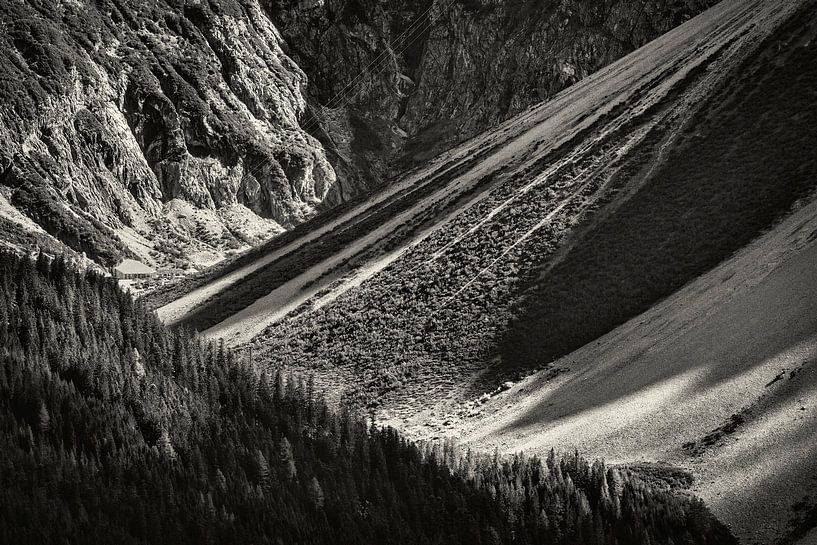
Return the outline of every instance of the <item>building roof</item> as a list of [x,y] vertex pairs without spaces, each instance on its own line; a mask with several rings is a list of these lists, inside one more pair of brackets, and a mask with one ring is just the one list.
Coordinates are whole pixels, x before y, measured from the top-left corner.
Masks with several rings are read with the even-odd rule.
[[124,259],[120,264],[115,267],[115,270],[124,274],[152,274],[156,272],[153,268],[138,261],[131,259]]

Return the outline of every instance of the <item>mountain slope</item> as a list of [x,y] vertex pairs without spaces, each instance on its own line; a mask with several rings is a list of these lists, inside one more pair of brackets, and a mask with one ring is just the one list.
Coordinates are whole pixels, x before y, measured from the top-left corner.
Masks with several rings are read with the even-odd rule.
[[[593,342],[555,361],[550,369],[531,376],[481,407],[486,416],[453,423],[466,442],[509,452],[575,448],[621,462],[661,460],[689,467],[699,480],[695,488],[744,543],[772,543],[781,536],[803,532],[792,507],[814,494],[817,385],[817,204],[814,200],[736,255],[653,308]],[[807,499],[803,515],[815,506]]]
[[[410,138],[464,111],[482,113],[463,128],[435,130],[411,143],[412,152],[425,157],[572,83],[704,8],[710,1],[604,2],[592,10],[570,2],[548,3],[536,29],[519,28],[509,23],[524,1],[483,4],[425,0],[411,3],[338,0],[317,3],[246,0],[188,0],[69,2],[40,0],[0,5],[2,52],[0,56],[0,216],[16,229],[39,230],[106,266],[130,254],[159,268],[201,267],[295,226],[316,213],[387,181]],[[462,103],[458,87],[481,90]],[[3,228],[3,240],[19,246],[19,237]],[[520,68],[531,59],[538,59],[535,72]],[[490,67],[513,65],[518,69],[497,72]],[[308,70],[308,78],[287,52]],[[516,37],[496,42],[497,35]]]
[[401,166],[418,164],[546,99],[716,3],[711,0],[663,0],[647,2],[606,0],[589,3],[560,0],[533,2],[522,0],[423,0],[374,2],[370,0],[328,0],[323,2],[268,1],[270,15],[287,42],[289,54],[309,76],[311,113],[321,120],[318,136],[329,152],[334,166],[350,183],[329,197],[334,200],[354,190],[353,183],[370,183]]
[[[251,270],[236,269],[221,285],[207,284],[159,310],[159,315],[243,347],[270,364],[313,370],[319,383],[348,393],[377,412],[377,417],[423,438],[455,434],[480,447],[543,452],[552,444],[567,449],[574,446],[625,462],[668,461],[688,466],[699,479],[696,488],[747,543],[790,542],[809,531],[815,507],[802,499],[812,492],[812,427],[815,294],[814,259],[817,124],[814,89],[817,81],[815,2],[727,1],[537,107],[421,167],[369,201],[347,209]],[[541,370],[517,385],[499,384]]]
[[[668,291],[702,273],[769,226],[814,185],[814,164],[799,152],[814,142],[813,107],[808,90],[814,69],[798,36],[809,29],[796,22],[777,30],[798,5],[779,11],[769,2],[719,6],[526,113],[448,153],[362,203],[343,210],[300,237],[157,310],[169,322],[180,321],[234,344],[246,343],[275,323],[257,342],[288,363],[364,372],[363,392],[371,394],[408,375],[432,377],[443,391],[503,352],[503,340],[524,329],[513,320],[536,302],[536,289],[565,263],[572,263],[571,242],[610,223],[624,226],[610,236],[647,226],[631,219],[633,209],[658,222],[645,230],[666,240],[656,245],[647,240],[639,255],[644,263],[665,266],[657,250],[675,252],[692,264],[664,271],[657,283]],[[758,94],[730,91],[730,84],[742,73],[745,90],[754,80],[770,87],[769,100],[789,102],[786,117],[766,117],[776,128],[787,127],[793,147],[768,165],[795,174],[786,185],[767,173],[745,180],[719,175],[736,158],[715,152],[711,180],[702,167],[700,177],[677,180],[678,167],[698,156],[698,147],[719,135],[716,114],[749,121],[774,106],[754,99]],[[590,328],[563,345],[554,344],[538,358],[520,358],[505,350],[505,364],[493,368],[502,375],[512,367],[538,365],[589,340],[580,335],[600,334]],[[587,305],[572,320],[609,330],[617,324]],[[630,274],[630,269],[614,261],[586,269],[600,280]],[[734,135],[761,147],[779,136],[780,130]],[[675,217],[658,208],[652,216],[642,203],[661,202],[667,190],[680,193],[664,204]],[[336,343],[347,343],[354,356],[343,356],[323,341],[331,336]],[[636,299],[647,306],[667,293],[652,291]],[[604,310],[606,292],[592,293],[589,302]],[[802,73],[791,85],[777,85],[793,69]],[[553,338],[540,335],[518,344],[520,349]],[[677,228],[685,215],[695,219],[695,230]],[[785,45],[787,53],[772,62],[768,56]],[[623,320],[639,312],[641,307],[623,308]],[[746,161],[733,167],[754,168],[755,162]]]
[[37,261],[0,251],[0,542],[17,544],[104,543],[439,544],[629,544],[644,543],[727,544],[736,542],[700,501],[678,490],[688,480],[684,474],[658,475],[586,461],[578,455],[538,458],[462,454],[452,445],[420,446],[402,438],[392,429],[374,427],[347,408],[332,412],[310,383],[282,372],[259,372],[255,362],[165,326],[108,278],[72,271],[63,260],[39,255]]
[[108,265],[129,251],[158,264],[195,260],[196,252],[214,253],[213,259],[227,250],[262,240],[311,215],[336,180],[320,144],[301,129],[298,122],[307,104],[301,90],[307,78],[281,50],[282,40],[256,2],[187,3],[182,1],[140,2],[38,2],[4,3],[0,11],[2,26],[2,96],[0,180],[3,198],[64,243]]
[[725,255],[745,245],[787,211],[793,202],[814,188],[817,160],[810,151],[817,142],[817,116],[812,93],[817,81],[817,65],[813,58],[814,21],[804,11],[795,19],[773,34],[731,75],[729,86],[688,112],[680,133],[667,132],[653,151],[643,145],[623,167],[626,173],[649,184],[613,208],[604,211],[596,224],[575,234],[563,254],[549,263],[515,307],[517,318],[509,324],[501,346],[504,360],[534,363],[556,357],[595,338],[683,286],[686,282],[720,262]]

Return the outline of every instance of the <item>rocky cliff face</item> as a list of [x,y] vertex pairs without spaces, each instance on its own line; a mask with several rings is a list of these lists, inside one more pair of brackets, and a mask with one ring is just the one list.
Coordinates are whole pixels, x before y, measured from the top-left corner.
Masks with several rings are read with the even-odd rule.
[[4,199],[61,240],[108,263],[129,249],[160,265],[193,257],[216,259],[221,252],[263,239],[310,216],[336,181],[321,145],[298,126],[305,107],[305,75],[281,49],[281,36],[256,2],[126,1],[43,1],[2,3],[0,12],[5,30],[0,36],[0,90],[3,108],[0,114],[0,183],[5,186]]
[[159,266],[218,260],[226,251],[257,242],[314,214],[319,207],[335,204],[382,182],[402,168],[418,162],[551,95],[712,4],[714,0],[604,0],[600,2],[504,0],[78,0],[35,0],[0,4],[0,204],[0,216],[13,219],[22,212],[50,234],[102,262],[113,262],[128,252]]
[[385,0],[265,0],[264,6],[285,38],[288,53],[310,77],[308,96],[313,115],[321,120],[320,129],[312,131],[325,145],[341,178],[330,198],[343,199],[363,185],[376,183],[401,169],[416,164],[547,98],[713,5],[717,0],[604,0],[589,2],[574,0]]

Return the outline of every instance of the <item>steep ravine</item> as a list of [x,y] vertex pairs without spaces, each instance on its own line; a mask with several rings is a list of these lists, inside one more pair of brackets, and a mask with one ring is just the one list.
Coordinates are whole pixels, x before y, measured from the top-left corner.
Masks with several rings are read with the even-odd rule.
[[205,265],[303,221],[317,212],[388,180],[390,176],[544,99],[702,10],[714,0],[605,1],[592,4],[563,0],[539,3],[522,0],[412,0],[407,2],[363,0],[159,0],[147,3],[130,0],[36,0],[0,5],[0,179],[0,216],[22,230],[19,211],[66,245],[108,265],[129,254],[158,267]]
[[310,123],[314,134],[324,143],[342,180],[329,195],[331,201],[343,200],[359,189],[359,184],[371,184],[408,166],[412,166],[540,102],[713,5],[717,0],[605,0],[593,3],[565,0],[534,2],[527,0],[413,0],[407,1],[339,0],[313,1],[286,0],[263,0],[264,5],[285,39],[288,53],[309,76],[308,99],[312,114],[323,123]]

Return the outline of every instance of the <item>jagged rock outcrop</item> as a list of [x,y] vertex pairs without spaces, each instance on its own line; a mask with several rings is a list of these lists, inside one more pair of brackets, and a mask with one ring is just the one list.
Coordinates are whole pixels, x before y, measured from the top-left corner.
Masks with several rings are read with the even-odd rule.
[[104,262],[113,262],[126,251],[121,241],[146,260],[167,261],[167,257],[185,258],[202,252],[216,260],[225,249],[259,241],[312,215],[336,180],[320,144],[298,126],[305,105],[305,75],[280,49],[281,36],[255,1],[224,0],[219,2],[163,0],[145,3],[134,0],[93,2],[44,0],[0,5],[0,18],[5,29],[0,38],[0,92],[4,107],[0,113],[0,167],[9,202],[66,243]]
[[55,237],[102,262],[112,262],[129,252],[158,264],[217,261],[228,250],[266,238],[313,215],[320,207],[336,204],[544,99],[704,9],[716,0],[605,0],[590,3],[573,0],[191,0],[36,0],[0,4],[0,170],[0,195]]

